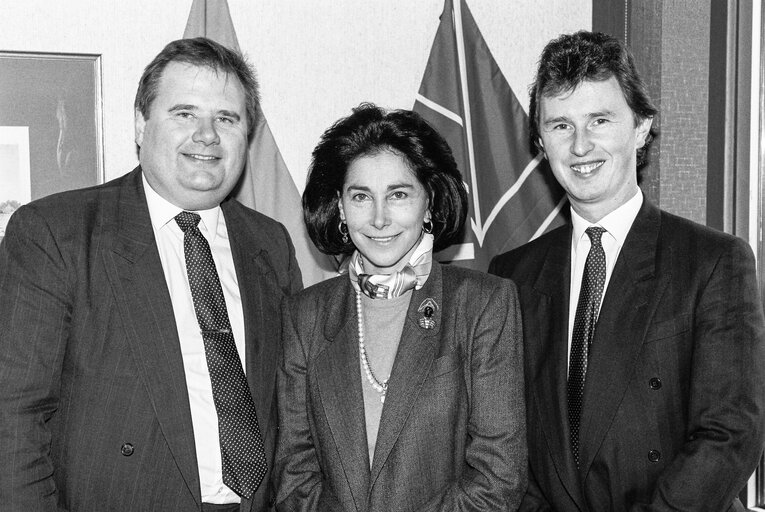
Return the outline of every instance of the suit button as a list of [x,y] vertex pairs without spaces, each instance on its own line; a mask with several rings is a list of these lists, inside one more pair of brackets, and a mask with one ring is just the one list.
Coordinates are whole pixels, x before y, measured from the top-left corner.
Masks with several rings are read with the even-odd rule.
[[657,462],[659,461],[661,457],[661,453],[657,450],[653,450],[649,451],[648,456],[649,461],[653,462]]
[[124,443],[121,448],[121,452],[123,456],[131,456],[134,452],[134,446],[130,443]]
[[650,379],[649,383],[649,387],[653,390],[657,390],[661,388],[662,387],[662,383],[660,379],[655,377]]

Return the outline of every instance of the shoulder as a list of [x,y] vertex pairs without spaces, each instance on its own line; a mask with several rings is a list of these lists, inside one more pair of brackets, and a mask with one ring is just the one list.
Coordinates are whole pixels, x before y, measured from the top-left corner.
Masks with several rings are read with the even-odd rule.
[[520,276],[529,275],[541,265],[544,260],[544,256],[551,250],[560,251],[570,249],[571,226],[566,224],[514,249],[494,257],[489,266],[489,273],[503,277],[516,279]]
[[661,225],[659,239],[660,248],[668,249],[678,256],[699,261],[715,261],[723,254],[731,252],[754,256],[751,248],[747,242],[741,238],[695,222],[660,209]]
[[513,302],[517,295],[517,289],[515,284],[512,280],[494,275],[453,265],[439,265],[442,270],[443,292],[445,298],[451,297],[451,300],[466,306],[483,304],[490,300],[497,300]]
[[226,214],[240,216],[246,223],[265,235],[267,237],[285,238],[287,232],[285,227],[279,222],[259,212],[244,205],[234,198],[230,198],[220,205]]
[[30,226],[44,227],[51,232],[74,231],[88,231],[109,223],[110,219],[106,219],[115,209],[123,189],[131,180],[135,180],[135,171],[100,185],[56,193],[35,200],[20,207],[13,213],[10,228],[16,225],[28,230]]
[[350,288],[349,279],[347,275],[337,275],[339,276],[319,282],[292,295],[287,300],[292,311],[310,311],[315,312],[322,309],[325,309],[333,303],[338,296],[349,292]]
[[89,187],[54,193],[24,205],[41,213],[57,213],[63,211],[75,212],[86,208],[96,202],[106,202],[118,197],[122,188],[132,178],[134,179],[133,172],[102,184]]

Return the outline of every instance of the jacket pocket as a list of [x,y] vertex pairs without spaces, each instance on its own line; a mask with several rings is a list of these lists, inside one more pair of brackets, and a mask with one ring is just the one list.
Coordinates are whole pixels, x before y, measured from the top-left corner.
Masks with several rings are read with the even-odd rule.
[[690,315],[686,314],[669,319],[657,322],[651,325],[649,328],[645,343],[647,344],[667,339],[673,337],[690,330],[691,326]]
[[458,354],[452,353],[436,359],[434,362],[430,373],[429,380],[448,374],[462,368],[462,357]]

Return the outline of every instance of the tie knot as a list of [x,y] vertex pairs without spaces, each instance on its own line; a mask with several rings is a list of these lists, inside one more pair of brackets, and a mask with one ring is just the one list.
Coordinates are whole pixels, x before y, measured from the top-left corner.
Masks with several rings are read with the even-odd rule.
[[587,228],[585,232],[589,237],[592,245],[597,246],[601,245],[601,240],[602,234],[607,231],[603,228],[598,226],[594,226]]
[[185,233],[189,229],[197,226],[201,219],[200,215],[192,212],[183,211],[175,217],[175,220],[181,229]]

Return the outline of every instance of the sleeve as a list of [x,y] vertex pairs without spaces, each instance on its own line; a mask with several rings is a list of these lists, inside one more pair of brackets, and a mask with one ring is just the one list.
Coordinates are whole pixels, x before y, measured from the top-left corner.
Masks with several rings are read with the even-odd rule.
[[520,507],[518,508],[518,512],[552,512],[552,507],[546,499],[538,485],[532,468],[529,465],[528,472],[528,486],[526,492],[523,497]]
[[468,438],[463,470],[460,479],[447,488],[444,493],[427,504],[423,509],[432,512],[517,510],[525,491],[527,483],[527,459],[521,314],[516,289],[511,280],[498,283],[488,298],[478,319],[470,345]]
[[29,205],[16,211],[9,222],[4,240],[0,243],[0,440],[0,501],[4,510],[42,511],[57,510],[57,492],[53,478],[54,468],[50,453],[51,434],[48,423],[57,409],[64,353],[69,333],[71,303],[66,262],[48,225]]
[[765,334],[762,305],[758,292],[754,256],[746,243],[737,239],[724,250],[715,264],[697,299],[694,314],[692,364],[690,379],[687,437],[678,454],[660,476],[650,503],[636,504],[631,508],[632,512],[683,510],[727,511],[757,465],[763,450],[765,422]]
[[277,378],[279,429],[274,469],[275,479],[277,483],[276,510],[286,512],[310,512],[342,510],[342,506],[323,484],[323,477],[310,430],[307,403],[307,358],[292,316],[293,309],[288,298],[282,304],[282,321],[283,351]]

